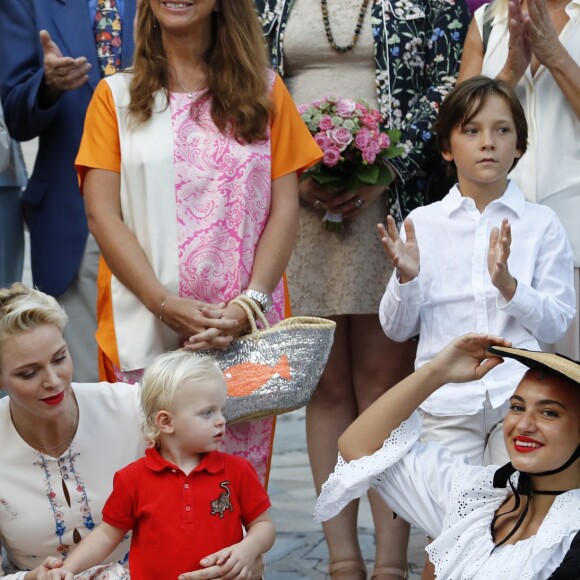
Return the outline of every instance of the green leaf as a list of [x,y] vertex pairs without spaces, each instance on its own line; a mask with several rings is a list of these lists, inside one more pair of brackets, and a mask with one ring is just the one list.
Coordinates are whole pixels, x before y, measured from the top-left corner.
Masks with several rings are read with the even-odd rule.
[[394,177],[390,170],[387,166],[379,165],[379,173],[378,177],[376,181],[376,185],[387,186],[391,184],[394,180]]
[[356,174],[357,179],[361,182],[366,185],[375,185],[379,176],[380,171],[377,165],[367,165],[361,167],[357,169]]
[[337,173],[333,174],[319,172],[315,173],[313,172],[309,172],[310,177],[316,181],[319,184],[323,186],[343,182],[345,177]]
[[390,130],[385,131],[389,137],[390,140],[392,145],[393,145],[397,144],[400,140],[401,135],[401,131],[399,130],[394,129]]
[[344,184],[344,189],[351,192],[356,192],[359,182],[358,178],[357,180],[357,175],[353,172],[345,179]]
[[380,155],[381,159],[385,160],[390,159],[397,157],[400,157],[404,152],[405,151],[403,147],[399,146],[394,146],[396,147],[391,147],[383,151]]

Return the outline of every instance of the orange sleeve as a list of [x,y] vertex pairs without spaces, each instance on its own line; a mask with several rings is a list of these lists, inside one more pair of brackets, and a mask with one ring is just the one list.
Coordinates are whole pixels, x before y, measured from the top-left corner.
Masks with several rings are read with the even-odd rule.
[[[78,176],[81,193],[83,192],[84,180],[87,170],[92,168],[109,170],[120,173],[121,160],[120,145],[116,109],[111,90],[107,82],[102,79],[97,86],[87,111],[80,147],[75,163]],[[106,376],[107,380],[115,381],[111,365],[120,366],[118,358],[114,325],[110,285],[111,281],[111,272],[101,255],[97,280],[97,317],[98,325],[96,333],[96,339],[99,346],[99,370],[101,380],[105,379],[104,373],[105,369],[109,371]]]
[[106,80],[101,80],[97,86],[87,110],[82,139],[75,163],[79,181],[79,186],[82,194],[86,171],[90,168],[104,169],[120,173],[121,155],[116,109],[111,90]]
[[302,120],[294,102],[291,97],[281,78],[276,74],[272,95],[274,103],[274,118],[271,125],[272,171],[272,180],[294,172],[301,172],[322,159],[323,153],[314,140],[307,127]]

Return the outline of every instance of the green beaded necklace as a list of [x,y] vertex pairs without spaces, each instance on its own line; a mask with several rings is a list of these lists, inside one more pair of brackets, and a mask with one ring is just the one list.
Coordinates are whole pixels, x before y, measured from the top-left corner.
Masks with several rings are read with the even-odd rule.
[[321,7],[325,31],[327,39],[331,47],[336,51],[340,53],[344,53],[353,49],[357,43],[362,27],[364,19],[370,0],[363,0],[361,8],[359,12],[357,23],[351,42],[345,46],[340,46],[336,44],[331,30],[328,11],[327,2],[326,0],[321,0]]

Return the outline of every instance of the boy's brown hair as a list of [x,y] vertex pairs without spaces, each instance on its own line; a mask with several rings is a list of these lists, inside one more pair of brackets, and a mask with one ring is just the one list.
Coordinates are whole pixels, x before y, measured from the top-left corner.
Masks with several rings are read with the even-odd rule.
[[[438,116],[434,126],[437,138],[437,142],[440,153],[450,153],[450,140],[452,130],[468,123],[477,115],[491,95],[497,95],[504,99],[511,111],[517,136],[516,147],[522,155],[527,151],[528,127],[524,111],[515,93],[508,84],[500,80],[487,77],[482,75],[470,78],[460,83],[447,95],[440,108]],[[450,171],[454,174],[455,168],[454,162],[446,162]],[[510,170],[514,168],[519,160],[519,157],[515,157]]]

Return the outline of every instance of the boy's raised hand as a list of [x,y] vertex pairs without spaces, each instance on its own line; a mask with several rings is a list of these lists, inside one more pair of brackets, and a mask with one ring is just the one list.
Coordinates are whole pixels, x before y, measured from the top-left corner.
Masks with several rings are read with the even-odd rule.
[[507,218],[503,218],[501,228],[495,227],[491,229],[488,253],[488,269],[492,283],[508,302],[512,299],[517,287],[517,280],[510,274],[508,266],[508,259],[510,254],[511,240],[511,227]]
[[401,283],[406,283],[412,280],[418,275],[420,264],[420,257],[419,248],[415,234],[414,225],[411,219],[407,218],[404,222],[404,226],[406,237],[406,241],[402,240],[399,235],[394,218],[391,216],[387,216],[387,228],[382,224],[377,225],[384,251],[391,260],[394,266],[398,271]]

